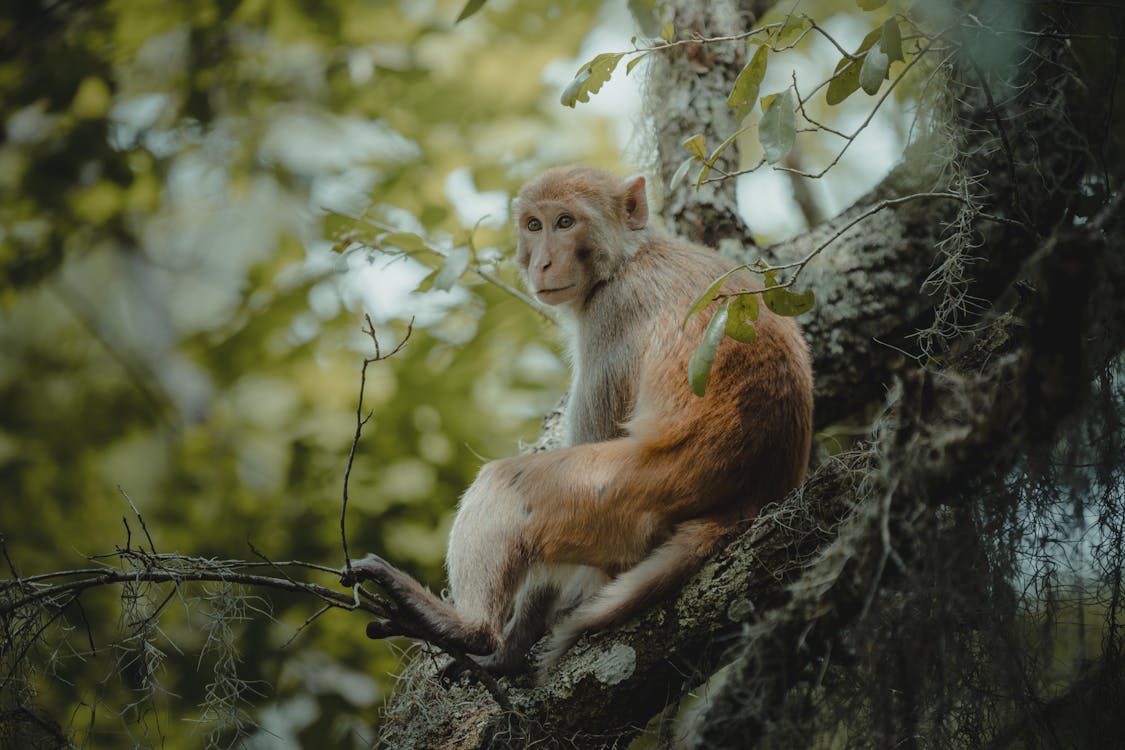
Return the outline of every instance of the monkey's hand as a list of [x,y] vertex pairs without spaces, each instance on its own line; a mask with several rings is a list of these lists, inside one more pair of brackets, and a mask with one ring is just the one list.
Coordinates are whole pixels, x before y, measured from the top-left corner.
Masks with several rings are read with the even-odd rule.
[[382,619],[369,624],[366,632],[369,637],[377,639],[401,635],[422,639],[443,648],[450,647],[478,655],[491,653],[496,647],[494,640],[466,628],[453,607],[442,600],[408,574],[376,555],[370,554],[360,560],[353,561],[348,569],[341,572],[341,581],[344,585],[353,586],[365,581],[373,581],[382,589],[392,605]]
[[391,568],[390,564],[377,555],[370,553],[363,558],[351,561],[349,566],[340,571],[340,583],[345,586],[353,586],[364,581],[372,581],[383,586],[383,579],[387,568]]
[[[352,587],[365,581],[373,581],[381,586],[387,569],[392,567],[386,561],[374,554],[368,554],[365,558],[352,561],[350,565],[342,570],[340,574],[341,585]],[[416,634],[403,623],[388,619],[370,621],[366,628],[366,636],[372,639],[381,639],[398,636],[410,636]]]

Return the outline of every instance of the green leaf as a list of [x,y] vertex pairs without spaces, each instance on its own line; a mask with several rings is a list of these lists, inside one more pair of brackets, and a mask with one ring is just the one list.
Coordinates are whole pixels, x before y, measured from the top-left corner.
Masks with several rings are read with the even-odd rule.
[[727,102],[728,107],[736,109],[739,119],[745,117],[753,107],[758,96],[759,90],[767,68],[767,57],[769,48],[763,45],[759,47],[753,56],[740,72],[728,97]]
[[580,101],[584,103],[589,101],[589,96],[598,92],[609,79],[624,53],[604,53],[597,56],[578,71],[574,80],[566,87],[561,96],[561,103],[572,108]]
[[582,101],[589,102],[588,95],[583,92],[583,88],[591,76],[591,72],[584,67],[566,87],[560,96],[560,100],[563,105],[574,108],[580,96],[586,96]]
[[776,30],[770,34],[769,41],[770,45],[776,48],[781,47],[785,47],[793,43],[812,26],[810,19],[804,16],[796,16],[791,14],[786,19],[781,28]]
[[794,146],[796,135],[796,115],[795,110],[796,102],[792,89],[787,89],[773,100],[763,116],[759,125],[759,137],[767,162],[776,163],[785,157]]
[[707,155],[705,137],[701,134],[695,134],[682,141],[681,146],[688,150],[697,159],[701,161],[705,159]]
[[859,79],[860,85],[867,94],[872,95],[877,93],[883,81],[887,77],[890,61],[888,55],[878,48],[873,48],[867,52],[860,70]]
[[322,225],[322,232],[324,236],[331,238],[342,238],[346,239],[349,232],[356,222],[355,218],[334,211],[328,210],[325,214]]
[[407,253],[418,251],[425,248],[425,242],[423,238],[417,234],[409,232],[391,232],[380,237],[378,243],[380,247],[393,247]]
[[692,164],[696,161],[695,157],[687,157],[679,166],[673,175],[669,183],[669,191],[674,190],[683,180],[690,168]]
[[810,289],[803,293],[796,293],[787,288],[782,289],[775,289],[763,292],[762,297],[764,302],[769,309],[776,314],[787,317],[795,317],[812,309],[815,303],[814,292]]
[[888,0],[856,0],[856,3],[859,8],[866,11],[876,10],[886,4]]
[[901,31],[896,19],[892,17],[885,22],[882,29],[879,45],[883,52],[887,54],[891,61],[905,61],[902,45]]
[[856,60],[850,60],[844,57],[837,65],[834,75],[829,84],[826,94],[826,100],[829,105],[835,105],[842,102],[859,88],[859,79],[860,63]]
[[718,146],[706,159],[701,170],[696,182],[695,189],[699,190],[704,180],[719,158],[737,139],[740,136],[755,126],[754,123],[741,128],[731,135]]
[[418,284],[414,291],[419,292],[426,292],[433,288],[435,280],[441,269],[435,269],[425,276]]
[[460,246],[452,249],[446,257],[445,261],[435,276],[433,283],[434,288],[443,291],[448,291],[467,270],[471,257],[470,247]]
[[779,94],[775,92],[774,94],[770,94],[763,97],[760,100],[761,109],[763,113],[766,111]]
[[704,395],[718,347],[724,333],[728,314],[729,300],[726,300],[716,311],[705,331],[702,339],[695,349],[689,361],[688,368],[689,385],[694,394],[701,397]]
[[456,24],[470,17],[482,9],[486,2],[486,0],[468,0],[468,1],[456,19]]
[[668,42],[674,41],[676,34],[674,23],[669,22],[663,25],[660,35],[661,38]]
[[879,27],[868,33],[854,55],[842,58],[837,64],[834,71],[834,75],[829,84],[826,94],[826,100],[829,105],[839,104],[858,89],[860,85],[860,73],[865,57],[864,53],[872,47],[880,38],[883,32],[883,27]]
[[870,49],[881,38],[883,31],[883,27],[877,27],[870,32],[865,36],[855,54],[857,58],[863,53]]
[[716,278],[707,288],[692,304],[685,316],[681,324],[681,329],[685,326],[689,319],[709,305],[715,298],[722,286],[731,275],[738,269],[736,268],[729,271]]
[[627,63],[626,70],[626,75],[629,75],[631,72],[649,53],[645,53],[637,56],[632,59]]
[[725,328],[726,335],[735,340],[745,343],[752,343],[756,338],[756,330],[752,322],[758,318],[759,312],[758,298],[756,294],[745,294],[732,298],[730,303]]
[[340,251],[355,243],[379,248],[379,238],[385,234],[387,229],[362,217],[358,218],[352,217],[332,211],[328,211],[325,216],[322,230],[325,236],[337,241],[334,249],[338,247]]

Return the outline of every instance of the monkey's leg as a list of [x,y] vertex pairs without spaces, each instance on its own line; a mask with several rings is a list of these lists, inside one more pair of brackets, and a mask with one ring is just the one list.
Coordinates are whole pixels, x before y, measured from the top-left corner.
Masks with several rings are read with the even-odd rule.
[[[546,633],[558,600],[558,591],[554,587],[527,584],[523,587],[517,596],[512,616],[505,628],[501,644],[492,654],[471,657],[491,674],[499,676],[520,674],[530,671],[532,666],[527,657],[532,646]],[[455,679],[465,671],[465,666],[455,661],[448,664],[441,672],[443,679]]]
[[554,666],[565,652],[585,631],[601,629],[620,621],[664,597],[700,567],[731,527],[729,521],[713,519],[698,519],[679,524],[671,536],[638,564],[619,575],[559,623],[552,633],[548,647],[540,659],[540,670]]
[[[374,554],[352,563],[350,578],[345,576],[344,583],[348,585],[358,580],[372,580],[382,587],[394,602],[400,606],[410,618],[418,622],[422,629],[456,642],[468,653],[487,654],[495,650],[497,642],[487,631],[466,622],[452,606],[435,595],[409,575]],[[367,632],[370,637],[379,638],[402,634],[393,627],[389,627],[382,623],[370,623]],[[410,632],[406,634],[421,638],[426,634]]]
[[529,671],[532,666],[528,659],[529,651],[549,629],[561,614],[567,615],[606,584],[608,577],[600,570],[586,566],[564,565],[538,565],[533,567],[516,597],[511,616],[505,628],[502,644],[496,652],[476,660],[493,674],[510,675]]
[[552,586],[525,585],[517,597],[511,618],[506,626],[500,647],[491,654],[483,657],[478,661],[493,674],[514,674],[528,671],[531,665],[526,658],[530,649],[547,631],[558,600],[558,590]]
[[521,535],[525,522],[523,503],[510,485],[507,471],[498,467],[502,462],[492,462],[484,466],[476,479],[461,498],[450,534],[446,563],[452,598],[459,622],[493,644],[488,653],[503,648],[505,621],[534,561]]

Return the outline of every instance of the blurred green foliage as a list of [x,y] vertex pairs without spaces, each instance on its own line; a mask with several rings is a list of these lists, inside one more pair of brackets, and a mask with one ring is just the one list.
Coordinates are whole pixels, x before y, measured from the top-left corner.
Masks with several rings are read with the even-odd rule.
[[[380,343],[388,350],[404,335],[406,317],[417,310],[419,323],[403,352],[369,369],[366,402],[373,410],[352,475],[349,538],[353,552],[380,551],[439,588],[446,528],[459,493],[484,458],[512,454],[565,385],[564,368],[543,340],[546,327],[520,301],[477,281],[425,303],[403,295],[401,269],[370,253],[333,254],[331,213],[373,216],[430,237],[451,237],[473,226],[450,205],[449,174],[466,171],[478,190],[504,192],[549,163],[579,159],[615,166],[608,125],[594,114],[563,111],[542,73],[550,61],[572,57],[598,17],[598,2],[534,0],[491,6],[459,26],[452,25],[462,3],[364,0],[130,0],[29,2],[8,6],[0,17],[0,529],[19,575],[90,566],[85,557],[126,544],[126,517],[136,545],[141,533],[118,484],[142,512],[160,552],[253,559],[248,543],[270,558],[342,565],[339,516],[343,471],[354,428],[361,360],[373,352],[361,329],[363,312],[375,306]],[[185,587],[122,602],[120,590],[91,591],[60,620],[45,624],[58,651],[33,654],[35,706],[86,747],[200,747],[216,723],[198,724],[218,652],[207,650],[209,615],[225,598]],[[363,619],[334,612],[295,634],[317,603],[273,595],[252,599],[233,633],[250,704],[235,705],[218,740],[229,743],[233,716],[265,727],[247,746],[365,746],[400,656],[363,638]],[[474,243],[500,257],[512,241],[501,220],[476,229]],[[111,645],[157,608],[162,616],[149,638]],[[514,283],[510,262],[499,262],[495,273]]]

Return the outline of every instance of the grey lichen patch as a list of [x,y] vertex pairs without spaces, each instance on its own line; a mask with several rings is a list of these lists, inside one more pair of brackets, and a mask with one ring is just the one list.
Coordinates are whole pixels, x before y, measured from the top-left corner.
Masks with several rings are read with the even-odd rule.
[[631,647],[621,643],[615,643],[607,650],[595,655],[592,671],[595,678],[600,682],[607,685],[615,685],[631,677],[636,667],[636,651]]
[[727,609],[727,616],[733,622],[742,622],[751,618],[755,611],[755,607],[752,601],[747,598],[737,598],[730,603]]

